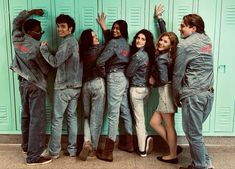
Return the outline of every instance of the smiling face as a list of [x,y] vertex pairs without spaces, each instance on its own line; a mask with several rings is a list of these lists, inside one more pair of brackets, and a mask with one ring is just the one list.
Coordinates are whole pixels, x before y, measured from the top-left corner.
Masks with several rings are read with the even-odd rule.
[[59,36],[62,37],[62,38],[67,36],[71,34],[72,33],[72,29],[74,28],[71,27],[69,28],[67,23],[58,23],[57,26],[57,31]]
[[28,34],[32,36],[34,39],[39,40],[40,40],[43,34],[44,34],[44,30],[43,32],[42,29],[40,25],[36,26],[33,30],[29,31],[28,30]]
[[162,36],[159,40],[157,46],[158,50],[161,51],[169,50],[171,46],[171,44],[170,40],[168,36]]
[[181,22],[179,29],[181,38],[184,39],[191,35],[194,31],[195,33],[195,27],[194,26],[192,27],[188,26],[190,25],[186,26],[184,22]]
[[115,23],[112,29],[112,33],[114,38],[116,38],[122,36],[122,34],[121,34],[119,25],[116,23]]
[[99,43],[98,37],[97,36],[95,32],[93,30],[91,33],[93,41],[93,45],[98,45]]
[[145,46],[146,42],[146,38],[144,34],[140,33],[140,35],[139,33],[136,39],[136,43],[135,43],[137,48],[141,48]]

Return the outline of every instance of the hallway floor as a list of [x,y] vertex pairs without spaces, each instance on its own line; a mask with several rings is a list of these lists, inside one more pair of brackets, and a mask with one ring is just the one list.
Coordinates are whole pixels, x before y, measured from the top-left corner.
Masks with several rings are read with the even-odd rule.
[[[189,149],[188,145],[181,145],[183,148],[183,152],[179,156],[179,163],[176,165],[163,163],[157,160],[156,156],[163,154],[167,152],[161,151],[154,151],[149,155],[145,158],[142,158],[135,153],[130,154],[119,150],[115,148],[114,155],[114,162],[106,162],[98,160],[96,157],[89,157],[87,161],[82,161],[75,157],[69,157],[61,155],[59,159],[53,160],[53,162],[49,164],[32,166],[27,166],[25,162],[25,156],[21,151],[20,144],[0,144],[0,159],[1,163],[0,165],[0,169],[62,169],[178,169],[180,165],[187,166],[190,162],[190,158]],[[207,145],[209,153],[212,158],[215,169],[235,169],[235,143],[234,146],[225,146],[217,145],[219,146],[211,145]]]

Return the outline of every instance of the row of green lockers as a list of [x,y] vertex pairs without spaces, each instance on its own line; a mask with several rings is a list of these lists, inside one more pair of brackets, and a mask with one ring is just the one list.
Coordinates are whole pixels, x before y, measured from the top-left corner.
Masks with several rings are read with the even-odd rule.
[[[97,13],[104,12],[107,16],[106,21],[109,29],[115,20],[120,19],[127,20],[129,32],[129,42],[131,43],[133,37],[137,31],[143,28],[150,29],[156,40],[158,36],[157,25],[154,16],[154,11],[155,5],[160,3],[165,6],[165,11],[163,17],[167,24],[167,31],[173,31],[179,35],[178,28],[183,16],[190,13],[197,13],[201,15],[205,22],[206,32],[212,40],[213,44],[215,81],[215,95],[214,106],[210,116],[204,124],[203,133],[208,136],[235,136],[235,120],[234,116],[235,108],[235,79],[232,72],[235,70],[235,49],[234,45],[235,33],[235,0],[85,0],[19,0],[0,0],[0,28],[1,32],[0,37],[0,52],[0,80],[1,84],[0,91],[0,134],[20,134],[20,117],[21,107],[18,82],[16,74],[9,70],[9,66],[14,55],[14,50],[12,47],[11,39],[12,21],[22,9],[42,8],[45,12],[44,17],[35,17],[41,21],[43,29],[45,32],[41,40],[47,40],[52,51],[56,51],[60,41],[56,33],[55,17],[62,13],[71,15],[76,20],[76,28],[75,35],[78,40],[82,31],[88,28],[91,28],[98,33],[100,39],[102,42],[102,32],[96,21]],[[151,134],[156,134],[150,126],[149,121],[158,103],[158,94],[156,89],[153,89],[150,99],[146,104],[145,110],[147,131]],[[47,113],[47,132],[50,133],[50,120],[52,108],[53,78],[55,74],[55,70],[51,69],[49,81],[49,94],[47,98],[46,115]],[[181,115],[180,108],[178,112],[175,116],[175,124],[178,135],[183,135]],[[83,127],[82,112],[78,110],[79,134],[83,133],[82,125]],[[103,129],[103,134],[107,133],[107,120],[106,118]],[[66,121],[63,129],[66,131]]]

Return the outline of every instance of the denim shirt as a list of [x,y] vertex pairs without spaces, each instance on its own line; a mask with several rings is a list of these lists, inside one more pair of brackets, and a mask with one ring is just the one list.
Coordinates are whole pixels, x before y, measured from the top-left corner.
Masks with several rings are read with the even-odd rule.
[[173,92],[175,100],[178,101],[183,99],[186,97],[193,95],[198,94],[209,89],[213,86],[214,73],[213,72],[213,63],[212,46],[210,38],[205,34],[201,34],[196,32],[191,35],[185,39],[184,39],[178,44],[176,61],[175,62],[173,77]]
[[129,61],[129,56],[130,48],[125,38],[121,37],[119,38],[110,40],[99,58],[97,60],[97,62],[96,62],[100,72],[103,76],[107,73],[105,72],[120,71],[125,71],[125,69]]
[[139,49],[131,58],[131,60],[128,66],[126,71],[126,75],[129,79],[130,83],[130,86],[135,87],[146,87],[148,86],[149,70],[150,72],[149,58],[147,52],[146,53],[143,49]]
[[104,45],[95,45],[91,47],[86,51],[84,51],[82,58],[83,66],[83,73],[84,71],[83,78],[83,83],[94,79],[97,77],[101,77],[101,75],[99,73],[98,69],[96,65],[96,61],[100,54],[104,48]]
[[158,86],[164,86],[166,84],[170,83],[172,81],[173,71],[173,60],[170,56],[168,52],[163,54],[162,54],[155,58],[154,64],[156,72],[154,73],[158,76],[155,77],[157,87]]
[[48,47],[44,45],[40,47],[40,50],[44,58],[52,67],[57,68],[56,78],[55,81],[54,85],[54,89],[77,88],[82,86],[82,80],[83,66],[81,62],[80,61],[79,48],[78,43],[74,36],[72,35],[68,35],[68,36],[64,38],[55,55],[54,57],[50,52],[49,53]]
[[13,24],[12,39],[15,51],[15,57],[10,67],[10,69],[17,73],[17,74],[25,79],[29,82],[35,85],[45,91],[46,91],[47,83],[45,77],[48,72],[50,67],[49,66],[42,57],[40,53],[40,41],[38,41],[26,34],[22,31],[22,26],[24,22],[30,15],[28,11],[24,10],[14,19]]

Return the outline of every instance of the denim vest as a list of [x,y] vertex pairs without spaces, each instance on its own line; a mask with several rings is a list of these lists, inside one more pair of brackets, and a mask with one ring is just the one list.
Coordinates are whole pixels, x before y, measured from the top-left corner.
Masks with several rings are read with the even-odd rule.
[[128,66],[126,71],[126,75],[129,79],[130,85],[132,87],[146,87],[148,86],[149,72],[150,71],[149,58],[147,52],[146,53],[143,49],[139,49],[131,58],[131,60]]
[[122,37],[119,38],[110,40],[99,58],[97,60],[97,65],[101,74],[105,75],[107,73],[105,72],[120,71],[124,71],[129,61],[129,56],[130,48],[127,41]]
[[44,45],[40,47],[40,50],[44,58],[52,67],[57,68],[56,78],[55,81],[54,85],[54,89],[77,88],[82,86],[82,80],[83,66],[81,62],[80,63],[79,48],[78,43],[74,36],[72,35],[68,35],[70,36],[65,37],[62,42],[57,51],[55,56],[54,56],[48,51],[48,47]]
[[212,88],[214,79],[213,66],[212,44],[210,39],[207,35],[203,33],[198,33],[196,32],[191,35],[185,39],[184,39],[178,44],[176,61],[175,62],[173,77],[173,92],[175,99],[180,100],[186,97],[210,90]]
[[22,26],[24,22],[30,15],[28,12],[24,10],[14,19],[13,24],[12,39],[15,51],[15,57],[10,67],[10,69],[17,73],[18,75],[45,91],[46,91],[47,83],[45,77],[49,70],[49,66],[45,60],[43,58],[40,53],[39,49],[40,45],[40,42],[34,39],[30,36],[26,34],[22,31]]

